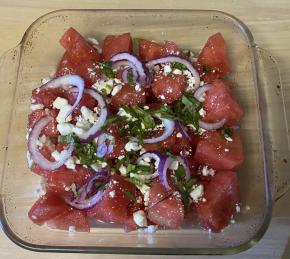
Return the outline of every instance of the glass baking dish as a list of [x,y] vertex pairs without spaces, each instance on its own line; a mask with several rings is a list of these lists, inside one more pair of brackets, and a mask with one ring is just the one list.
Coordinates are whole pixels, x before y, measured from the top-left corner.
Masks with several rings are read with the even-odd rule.
[[[0,214],[3,229],[9,238],[17,244],[25,248],[36,251],[59,252],[149,254],[230,254],[239,252],[252,246],[263,236],[270,222],[273,201],[283,195],[289,187],[289,143],[287,137],[287,126],[282,88],[276,64],[268,54],[256,45],[249,30],[241,21],[230,15],[218,11],[200,10],[60,10],[42,16],[27,29],[19,45],[5,54],[0,61],[0,82],[5,91],[1,90],[5,97],[1,104],[2,110],[6,111],[7,128],[1,130],[7,134],[1,184]],[[245,116],[241,124],[241,133],[244,144],[245,162],[238,173],[241,187],[242,199],[241,212],[235,217],[236,223],[231,225],[218,234],[211,233],[195,228],[187,228],[180,230],[164,230],[151,234],[135,232],[124,233],[122,227],[108,226],[98,226],[93,228],[90,233],[71,233],[53,230],[35,225],[27,218],[27,212],[35,200],[34,191],[41,179],[29,171],[26,162],[26,130],[27,116],[30,110],[30,100],[31,90],[40,85],[40,79],[48,76],[55,68],[64,51],[57,40],[71,25],[85,36],[100,39],[105,35],[129,32],[134,36],[160,41],[168,39],[173,41],[183,48],[189,48],[196,52],[201,48],[209,36],[221,31],[227,43],[232,72],[229,77],[235,95],[245,111]]]

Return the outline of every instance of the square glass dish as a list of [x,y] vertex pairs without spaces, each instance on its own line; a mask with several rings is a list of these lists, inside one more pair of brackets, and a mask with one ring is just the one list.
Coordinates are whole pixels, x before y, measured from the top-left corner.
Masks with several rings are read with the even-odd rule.
[[[289,156],[289,146],[282,88],[276,64],[268,54],[256,45],[250,32],[244,24],[233,16],[218,11],[198,10],[60,10],[42,16],[27,29],[20,44],[5,54],[0,61],[0,82],[2,87],[7,86],[7,99],[0,105],[11,105],[9,117],[10,123],[7,127],[7,144],[1,180],[0,213],[3,230],[16,244],[35,251],[64,252],[143,254],[227,254],[236,253],[251,247],[263,236],[270,222],[273,201],[283,195],[289,186],[289,167],[287,163]],[[209,36],[220,31],[226,40],[232,72],[229,77],[234,94],[245,111],[245,116],[242,122],[240,131],[244,145],[245,161],[238,173],[241,188],[242,202],[241,211],[235,218],[236,222],[217,234],[212,234],[197,228],[186,228],[179,230],[162,230],[152,234],[133,232],[125,234],[121,227],[104,227],[100,226],[92,228],[90,233],[71,233],[49,229],[45,226],[40,227],[32,223],[26,214],[36,198],[33,193],[41,178],[30,172],[26,160],[26,132],[27,116],[30,111],[30,98],[32,90],[40,85],[40,79],[46,77],[54,70],[64,51],[59,43],[59,38],[70,27],[75,27],[83,36],[101,39],[106,35],[130,32],[132,36],[155,40],[161,42],[166,39],[174,41],[181,47],[199,51]]]

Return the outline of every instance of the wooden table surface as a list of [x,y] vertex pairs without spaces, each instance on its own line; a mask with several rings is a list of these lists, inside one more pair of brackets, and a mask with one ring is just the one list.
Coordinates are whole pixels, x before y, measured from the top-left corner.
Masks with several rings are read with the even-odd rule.
[[[193,9],[214,9],[224,11],[230,13],[239,18],[246,23],[254,35],[255,41],[270,52],[277,59],[281,71],[282,81],[285,88],[287,108],[289,107],[290,99],[290,0],[262,0],[264,1],[254,0],[247,1],[239,0],[207,1],[171,0],[147,1],[113,0],[115,1],[106,0],[64,0],[60,1],[56,0],[45,1],[29,0],[0,0],[0,55],[10,48],[17,45],[28,26],[36,19],[40,16],[52,10],[66,8],[125,8],[135,9],[144,8],[170,8]],[[250,258],[254,257],[257,259],[280,258],[290,258],[290,192],[289,192],[275,204],[273,218],[270,226],[267,232],[261,241],[254,247],[240,254],[228,257],[229,258]],[[88,259],[95,258],[120,258],[135,257],[124,255],[119,256],[105,255],[52,254],[46,253],[36,253],[22,249],[10,241],[0,229],[0,258],[28,259],[39,258],[84,258]],[[3,148],[5,141],[4,133],[7,122],[6,114],[2,109],[0,127],[0,165],[2,168]],[[0,90],[0,94],[5,94],[5,86],[1,85]],[[223,258],[217,257],[197,256],[191,258]],[[159,256],[151,256],[151,258],[162,258]],[[174,255],[170,258],[177,258]],[[289,114],[288,118],[290,122]]]

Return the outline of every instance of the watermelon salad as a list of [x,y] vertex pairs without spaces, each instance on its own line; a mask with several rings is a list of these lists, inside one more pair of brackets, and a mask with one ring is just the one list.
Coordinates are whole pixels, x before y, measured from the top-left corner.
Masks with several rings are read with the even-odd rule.
[[236,172],[243,162],[243,149],[238,130],[238,125],[244,113],[231,91],[231,87],[225,78],[230,72],[225,42],[220,32],[210,36],[198,56],[190,50],[184,50],[171,41],[159,42],[143,39],[132,39],[130,33],[106,36],[100,44],[96,39],[86,39],[71,27],[64,34],[59,41],[66,51],[58,64],[55,74],[32,91],[31,111],[28,117],[28,163],[31,171],[42,177],[44,191],[28,212],[29,218],[36,224],[41,225],[45,224],[50,228],[71,231],[90,231],[91,222],[95,221],[123,225],[125,231],[167,229],[177,229],[190,226],[195,227],[199,225],[202,229],[219,232],[231,222],[235,214],[239,210],[240,198],[239,184]]

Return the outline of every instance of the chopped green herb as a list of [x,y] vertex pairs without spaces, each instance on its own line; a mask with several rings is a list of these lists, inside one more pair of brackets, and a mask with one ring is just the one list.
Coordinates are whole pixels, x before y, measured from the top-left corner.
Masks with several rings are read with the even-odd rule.
[[211,72],[213,69],[212,68],[207,66],[203,66],[203,71],[206,72]]
[[76,136],[72,134],[70,134],[63,136],[59,136],[58,138],[58,142],[65,142],[69,144],[72,144],[79,143],[79,138]]
[[99,66],[102,73],[103,74],[108,78],[111,79],[115,78],[116,74],[113,70],[112,67],[112,62],[110,61],[105,61],[107,62],[99,63]]
[[184,65],[178,62],[176,62],[172,64],[172,69],[184,70],[188,68]]
[[131,68],[129,69],[128,70],[127,76],[128,82],[129,85],[134,85],[135,84],[134,77],[133,73]]
[[77,198],[78,193],[77,192],[77,188],[75,183],[72,183],[70,187],[70,189],[73,193],[75,198],[76,196]]
[[130,173],[140,174],[143,175],[149,175],[153,173],[153,170],[151,166],[147,165],[142,165],[128,164],[127,168],[127,172]]
[[184,179],[185,174],[185,170],[183,166],[181,165],[179,165],[177,169],[174,171],[174,175],[176,179],[176,181],[182,181],[183,177]]
[[130,200],[135,202],[136,201],[136,197],[127,189],[125,189],[124,192],[125,196]]
[[140,186],[140,187],[144,185],[144,182],[142,180],[135,178],[131,177],[130,179],[129,177],[125,179],[135,185]]
[[221,131],[221,134],[226,138],[231,138],[233,135],[233,129],[228,127],[224,127]]

